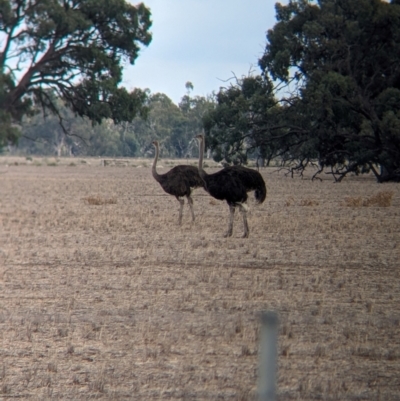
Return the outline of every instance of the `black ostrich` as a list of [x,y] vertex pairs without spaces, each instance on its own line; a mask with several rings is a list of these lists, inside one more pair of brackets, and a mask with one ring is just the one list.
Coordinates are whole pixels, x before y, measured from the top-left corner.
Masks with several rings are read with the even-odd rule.
[[210,195],[219,200],[224,200],[228,203],[230,211],[229,225],[225,237],[232,237],[234,215],[236,207],[242,212],[244,229],[243,238],[249,237],[249,229],[247,219],[248,206],[246,203],[248,197],[247,192],[251,191],[255,191],[255,198],[257,203],[261,203],[265,200],[267,192],[265,183],[260,173],[254,170],[240,166],[229,166],[213,174],[208,174],[204,171],[203,166],[204,149],[205,145],[203,135],[197,135],[196,138],[199,142],[200,151],[199,156],[199,164],[198,168],[200,176],[203,180],[205,184],[205,189]]
[[204,182],[200,177],[197,167],[186,165],[179,165],[172,168],[171,170],[164,174],[157,174],[156,167],[159,155],[159,144],[156,140],[152,142],[155,148],[155,156],[152,167],[152,174],[154,178],[161,186],[165,192],[176,197],[180,204],[179,217],[179,225],[181,225],[183,212],[184,202],[183,196],[187,198],[193,221],[195,220],[193,208],[193,200],[191,197],[191,193],[194,188],[204,187]]

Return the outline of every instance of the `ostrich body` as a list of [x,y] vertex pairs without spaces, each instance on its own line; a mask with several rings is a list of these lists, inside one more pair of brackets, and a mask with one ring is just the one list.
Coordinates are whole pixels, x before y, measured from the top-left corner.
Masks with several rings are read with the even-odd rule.
[[159,145],[158,141],[152,141],[155,148],[155,155],[152,167],[152,174],[154,178],[161,186],[165,192],[176,197],[180,204],[179,217],[179,225],[181,225],[184,205],[184,197],[187,198],[193,221],[195,220],[195,217],[193,209],[193,200],[191,197],[192,190],[199,187],[204,187],[204,182],[200,177],[197,167],[186,165],[179,165],[172,168],[171,170],[164,174],[158,174],[156,168],[159,155]]
[[203,180],[205,189],[210,195],[219,200],[224,200],[228,203],[230,212],[229,223],[225,237],[232,237],[234,214],[237,206],[242,214],[244,230],[243,238],[249,237],[249,229],[247,219],[248,206],[246,202],[248,198],[247,192],[255,191],[255,198],[258,203],[262,203],[266,197],[266,186],[261,174],[257,171],[241,166],[229,166],[213,174],[208,174],[204,171],[203,166],[204,150],[205,144],[203,135],[196,135],[199,142],[200,151],[199,156],[199,164],[198,168],[200,176]]

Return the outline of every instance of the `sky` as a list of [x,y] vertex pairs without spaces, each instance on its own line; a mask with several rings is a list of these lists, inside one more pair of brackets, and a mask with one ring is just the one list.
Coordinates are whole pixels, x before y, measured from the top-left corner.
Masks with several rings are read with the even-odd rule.
[[[278,0],[143,0],[144,4],[151,9],[153,24],[151,30],[153,38],[149,46],[144,48],[135,62],[135,66],[125,65],[122,84],[130,90],[134,88],[148,88],[152,94],[160,92],[166,94],[176,105],[187,92],[185,86],[186,82],[191,82],[194,88],[190,96],[206,96],[222,87],[228,87],[235,76],[239,78],[248,75],[250,71],[259,73],[258,60],[263,54],[266,43],[266,32],[275,25],[275,4]],[[283,0],[283,4],[288,2]]]

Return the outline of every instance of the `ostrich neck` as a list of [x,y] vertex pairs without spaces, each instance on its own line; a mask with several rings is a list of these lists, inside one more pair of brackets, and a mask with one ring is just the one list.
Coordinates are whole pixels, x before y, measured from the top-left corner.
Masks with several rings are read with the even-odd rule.
[[200,177],[203,179],[208,175],[204,170],[203,167],[203,163],[205,147],[205,143],[204,138],[200,141],[199,160],[199,164],[198,168]]
[[153,177],[157,180],[159,179],[159,174],[157,172],[156,167],[159,155],[159,146],[156,145],[155,148],[155,155],[152,167],[152,173]]

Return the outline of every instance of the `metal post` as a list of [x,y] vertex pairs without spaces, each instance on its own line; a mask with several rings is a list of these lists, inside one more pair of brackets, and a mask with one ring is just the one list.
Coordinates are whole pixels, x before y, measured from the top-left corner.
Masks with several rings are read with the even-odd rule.
[[277,346],[278,330],[278,315],[274,312],[269,311],[262,313],[261,318],[262,327],[261,328],[260,359],[258,385],[258,396],[259,401],[275,401],[276,381]]

